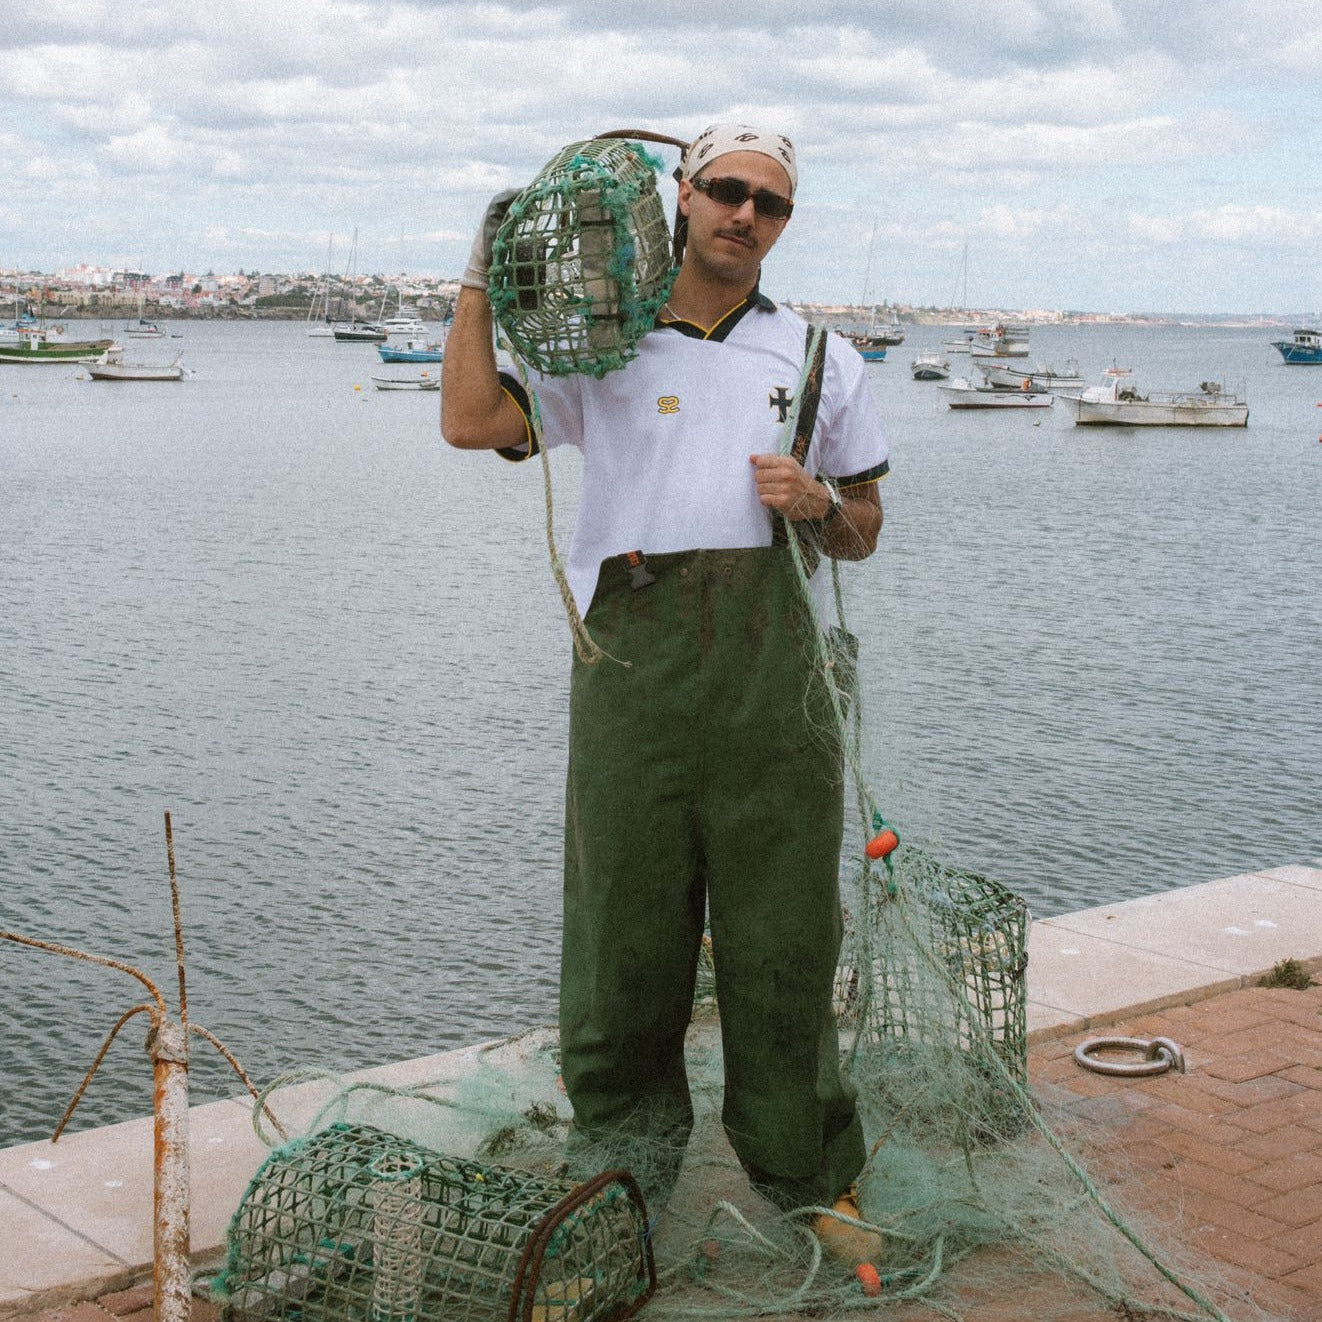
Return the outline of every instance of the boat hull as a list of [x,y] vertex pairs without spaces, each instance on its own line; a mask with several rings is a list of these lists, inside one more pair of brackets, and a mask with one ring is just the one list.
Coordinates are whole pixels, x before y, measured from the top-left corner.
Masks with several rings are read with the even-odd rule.
[[349,327],[336,327],[333,332],[334,339],[338,342],[373,342],[380,343],[385,342],[388,338],[387,332],[380,327],[368,325]]
[[1070,413],[1075,423],[1080,425],[1245,427],[1248,420],[1248,405],[1244,403],[1223,403],[1140,401],[1091,401],[1075,396],[1064,394],[1057,396]]
[[379,390],[387,390],[438,391],[440,387],[440,378],[424,377],[420,379],[404,379],[372,377],[375,387]]
[[940,388],[950,409],[1049,408],[1056,397],[1049,393],[998,390],[990,387],[974,387],[962,379]]
[[998,364],[990,364],[985,361],[980,365],[990,385],[1006,389],[1027,389],[1031,391],[1048,391],[1066,389],[1081,389],[1086,383],[1081,375],[1037,370],[1019,369]]
[[1291,365],[1322,365],[1322,347],[1314,347],[1298,344],[1290,341],[1273,342],[1273,346],[1281,353],[1284,363]]
[[179,381],[185,379],[186,371],[182,365],[173,365],[157,367],[105,363],[98,365],[89,365],[88,376],[94,380],[121,381]]
[[399,349],[383,344],[377,346],[381,361],[388,363],[440,363],[443,359],[443,350],[439,348],[429,349]]
[[105,361],[114,347],[113,342],[109,340],[92,342],[71,342],[55,345],[33,346],[26,342],[15,345],[0,345],[0,363],[31,364],[71,363],[78,364],[100,363]]

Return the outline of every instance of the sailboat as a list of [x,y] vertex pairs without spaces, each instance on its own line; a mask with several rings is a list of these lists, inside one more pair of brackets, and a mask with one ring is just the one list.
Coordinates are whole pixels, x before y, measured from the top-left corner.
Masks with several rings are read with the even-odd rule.
[[140,289],[138,297],[138,318],[136,323],[129,323],[122,332],[126,337],[135,338],[166,338],[167,334],[157,323],[144,318],[145,298],[145,292]]
[[[945,353],[970,353],[972,346],[978,335],[978,330],[974,327],[964,327],[957,337],[943,341],[942,348]],[[955,292],[955,302],[959,309],[966,311],[968,306],[967,288],[968,276],[968,246],[966,242],[963,246],[961,266],[959,279],[960,283]]]
[[[384,342],[388,337],[387,332],[378,324],[355,317],[348,322],[335,325],[333,332],[334,339],[338,342]],[[355,226],[351,247],[350,266],[346,278],[356,277],[357,247],[358,232]]]
[[[333,233],[328,240],[328,251],[324,278],[319,288],[315,290],[308,309],[306,333],[310,336],[330,338],[334,335],[330,312],[331,266],[333,247]],[[316,313],[320,304],[320,316]]]
[[[887,347],[904,342],[904,332],[897,323],[879,324],[877,318],[877,305],[872,303],[869,322],[865,331],[850,333],[846,336],[866,361],[884,361]],[[869,247],[869,252],[861,303],[866,304],[868,299],[876,232],[876,220],[874,219]]]

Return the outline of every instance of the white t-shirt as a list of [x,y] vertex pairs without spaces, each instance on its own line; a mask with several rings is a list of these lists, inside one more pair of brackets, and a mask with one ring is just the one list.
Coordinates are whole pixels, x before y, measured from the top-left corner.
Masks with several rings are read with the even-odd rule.
[[[642,339],[635,360],[601,378],[530,374],[547,448],[573,444],[583,453],[580,510],[565,568],[580,613],[588,612],[602,559],[616,554],[764,546],[772,543],[772,515],[758,500],[750,455],[778,452],[783,425],[804,362],[806,321],[756,293],[706,339],[689,327],[659,326]],[[814,435],[804,465],[809,474],[833,477],[843,489],[877,480],[888,471],[888,445],[861,355],[834,333],[828,336],[826,366]],[[527,398],[511,377],[502,381],[527,413]],[[527,458],[529,451],[500,451],[507,458]]]

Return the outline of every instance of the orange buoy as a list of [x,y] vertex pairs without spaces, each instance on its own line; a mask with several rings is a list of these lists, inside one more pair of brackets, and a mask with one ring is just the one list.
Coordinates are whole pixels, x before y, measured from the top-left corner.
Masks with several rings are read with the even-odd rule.
[[875,1266],[869,1262],[863,1262],[856,1267],[855,1274],[860,1283],[864,1295],[871,1298],[877,1297],[881,1294],[882,1284],[879,1274]]
[[886,857],[899,845],[898,835],[891,829],[885,829],[866,844],[864,852],[869,859],[876,860]]

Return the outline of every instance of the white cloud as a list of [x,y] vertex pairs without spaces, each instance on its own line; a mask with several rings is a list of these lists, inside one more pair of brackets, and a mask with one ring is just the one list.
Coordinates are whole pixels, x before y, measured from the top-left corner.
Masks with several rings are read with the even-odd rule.
[[1004,0],[994,11],[908,0],[871,5],[825,0],[808,10],[787,0],[732,0],[718,10],[678,0],[625,5],[452,3],[447,0],[233,0],[206,6],[175,0],[48,0],[7,21],[0,57],[0,93],[9,108],[0,161],[29,251],[14,258],[53,267],[101,256],[65,246],[96,241],[98,228],[64,223],[74,197],[103,233],[164,268],[217,266],[236,251],[252,266],[263,241],[320,265],[327,231],[379,225],[378,250],[409,232],[441,274],[460,266],[474,219],[489,193],[527,180],[562,144],[604,129],[637,126],[686,137],[714,119],[737,118],[784,127],[797,140],[804,168],[803,205],[790,240],[798,282],[829,298],[880,212],[889,244],[922,267],[972,235],[1050,273],[1064,305],[1128,278],[1123,262],[1106,262],[1106,243],[1235,247],[1248,300],[1266,283],[1257,277],[1316,240],[1318,222],[1289,163],[1315,150],[1316,138],[1268,112],[1278,98],[1302,102],[1322,66],[1322,8],[1307,0],[1281,0],[1282,21],[1267,25],[1255,0],[1205,0],[1152,12],[1134,0]]
[[164,171],[183,162],[187,156],[186,148],[163,126],[152,124],[132,134],[111,136],[102,149],[104,155],[127,173]]

